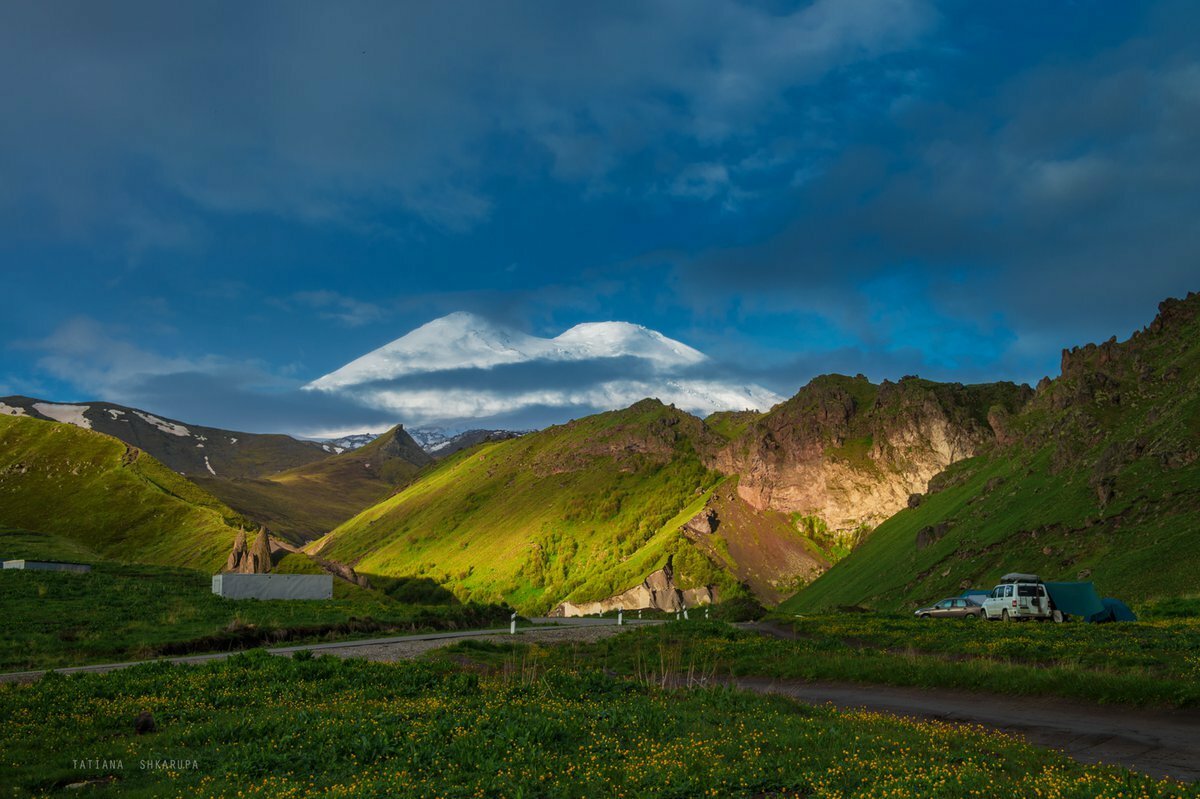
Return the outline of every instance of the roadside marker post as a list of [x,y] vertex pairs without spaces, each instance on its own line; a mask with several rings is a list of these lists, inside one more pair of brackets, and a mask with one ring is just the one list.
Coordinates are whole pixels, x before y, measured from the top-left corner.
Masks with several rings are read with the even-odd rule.
[[623,626],[623,609],[618,609],[617,624],[619,626]]
[[515,611],[510,618],[510,634],[515,635],[517,631],[517,614]]

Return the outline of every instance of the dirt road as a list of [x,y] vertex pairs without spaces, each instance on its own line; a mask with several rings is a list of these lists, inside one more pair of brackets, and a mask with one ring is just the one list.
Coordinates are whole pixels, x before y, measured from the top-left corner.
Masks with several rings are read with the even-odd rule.
[[974,724],[1020,735],[1033,744],[1062,751],[1080,762],[1118,764],[1159,778],[1170,777],[1192,783],[1200,778],[1200,711],[1140,710],[1126,707],[1093,705],[1051,698],[1035,698],[874,685],[786,682],[762,678],[738,678],[732,683],[745,690],[782,695],[811,704],[829,704],[842,709],[859,708],[913,718],[928,718]]

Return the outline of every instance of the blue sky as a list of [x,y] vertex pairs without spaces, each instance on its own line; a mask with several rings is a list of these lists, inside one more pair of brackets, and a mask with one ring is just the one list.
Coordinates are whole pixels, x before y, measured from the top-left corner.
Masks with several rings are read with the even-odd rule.
[[1128,333],[1152,319],[1158,300],[1200,287],[1200,51],[1196,3],[843,0],[813,2],[680,2],[553,3],[12,3],[0,36],[0,265],[0,390],[65,400],[110,399],[201,423],[302,432],[316,414],[340,415],[346,425],[381,421],[362,409],[298,407],[295,388],[439,315],[465,309],[537,335],[554,335],[582,321],[625,320],[660,330],[713,356],[716,370],[787,395],[822,371],[863,372],[876,380],[914,373],[937,379],[1034,381],[1056,371],[1061,347]]

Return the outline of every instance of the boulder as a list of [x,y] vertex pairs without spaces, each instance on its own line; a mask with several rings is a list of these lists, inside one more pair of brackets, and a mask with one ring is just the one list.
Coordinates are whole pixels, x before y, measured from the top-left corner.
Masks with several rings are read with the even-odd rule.
[[916,538],[916,545],[918,550],[923,549],[943,538],[950,528],[949,522],[941,522],[935,525],[925,527],[918,531]]

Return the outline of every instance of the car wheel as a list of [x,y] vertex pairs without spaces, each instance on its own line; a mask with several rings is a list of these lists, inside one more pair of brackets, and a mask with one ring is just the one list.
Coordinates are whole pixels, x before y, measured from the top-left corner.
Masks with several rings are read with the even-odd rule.
[[973,612],[964,614],[964,619],[969,620],[978,620],[980,614]]
[[1002,609],[1001,620],[1007,622],[1012,621],[1012,618],[1009,613],[1007,609]]
[[1057,609],[1052,612],[1051,618],[1054,623],[1063,623],[1064,619],[1064,615],[1061,610]]
[[918,618],[922,620],[929,620],[932,618],[930,614],[921,614]]

